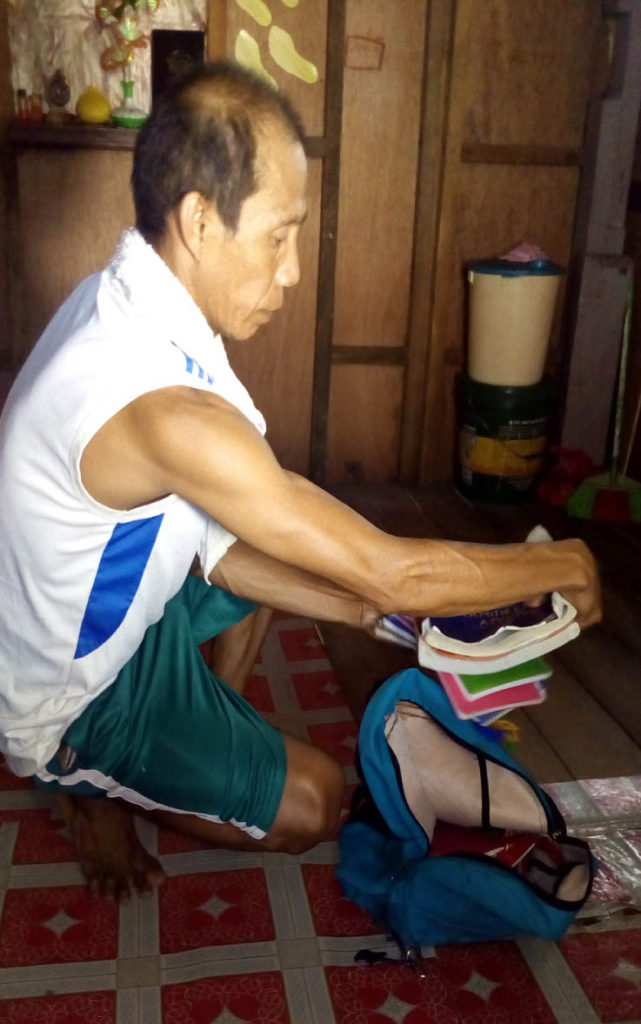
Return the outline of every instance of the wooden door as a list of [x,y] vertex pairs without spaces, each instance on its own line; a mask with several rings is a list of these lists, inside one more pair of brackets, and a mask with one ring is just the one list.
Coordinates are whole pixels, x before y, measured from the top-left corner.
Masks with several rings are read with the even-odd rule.
[[[355,477],[375,481],[395,479],[398,468],[415,210],[415,194],[421,115],[424,35],[427,0],[405,0],[399,5],[380,0],[312,0],[285,9],[282,4],[216,3],[210,6],[210,54],[223,53],[242,58],[254,54],[254,64],[271,76],[301,110],[308,135],[310,216],[301,235],[302,280],[278,318],[249,345],[230,345],[230,359],[268,420],[268,437],[282,463],[327,483]],[[274,26],[289,33],[297,50],[318,72],[314,83],[291,74],[274,60],[269,40]]]
[[329,483],[352,479],[380,482],[397,478],[409,310],[422,94],[426,0],[404,0],[396,5],[383,0],[347,0],[345,39],[339,205],[333,347],[326,455],[326,478]]

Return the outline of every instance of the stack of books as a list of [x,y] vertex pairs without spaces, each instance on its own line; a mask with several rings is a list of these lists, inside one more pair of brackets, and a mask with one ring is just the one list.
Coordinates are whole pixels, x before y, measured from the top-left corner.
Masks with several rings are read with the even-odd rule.
[[387,615],[380,620],[376,633],[380,638],[416,650],[419,665],[436,673],[459,719],[472,719],[483,725],[488,725],[516,708],[540,703],[546,698],[546,682],[553,672],[543,656],[575,638],[580,632],[576,619],[576,609],[558,593],[552,593],[543,604],[534,607],[520,603],[487,612],[447,618],[428,618],[420,620],[404,615]]
[[537,658],[510,669],[505,669],[494,673],[471,675],[461,673],[438,671],[438,678],[457,716],[462,719],[473,719],[482,725],[489,725],[516,708],[542,703],[547,696],[546,681],[553,674],[550,665],[542,658]]
[[553,593],[540,605],[534,607],[518,603],[504,608],[478,613],[447,618],[427,618],[422,620],[418,642],[418,654],[420,665],[436,671],[462,671],[470,675],[479,675],[515,667],[536,657],[542,656],[560,647],[578,635],[580,630],[576,622],[576,609],[558,593]]

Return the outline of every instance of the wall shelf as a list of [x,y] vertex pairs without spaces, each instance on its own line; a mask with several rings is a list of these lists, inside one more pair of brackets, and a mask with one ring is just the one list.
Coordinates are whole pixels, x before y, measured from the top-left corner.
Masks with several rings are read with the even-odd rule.
[[[8,141],[16,147],[40,147],[123,150],[133,150],[138,133],[137,129],[129,129],[104,125],[88,125],[77,122],[61,125],[45,123],[32,123],[13,120],[8,128]],[[309,158],[322,158],[326,155],[327,145],[325,137],[314,137],[305,138],[305,150]]]
[[65,124],[33,123],[14,121],[9,125],[8,136],[9,142],[17,147],[56,147],[90,149],[133,150],[138,130],[102,125],[89,125],[76,122]]

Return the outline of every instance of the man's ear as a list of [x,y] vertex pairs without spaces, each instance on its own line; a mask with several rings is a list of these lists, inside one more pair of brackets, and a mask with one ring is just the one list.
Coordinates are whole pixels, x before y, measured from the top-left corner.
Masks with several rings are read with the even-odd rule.
[[182,241],[197,263],[200,259],[202,246],[207,236],[211,236],[212,232],[218,234],[222,226],[214,202],[207,200],[197,191],[192,191],[185,194],[181,200],[176,211],[178,227]]

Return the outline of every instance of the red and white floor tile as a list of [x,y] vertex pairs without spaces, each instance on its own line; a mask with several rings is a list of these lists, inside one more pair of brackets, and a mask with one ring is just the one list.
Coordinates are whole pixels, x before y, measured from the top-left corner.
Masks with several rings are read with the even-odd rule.
[[[322,844],[303,857],[212,851],[195,842],[140,822],[142,839],[162,860],[169,879],[159,894],[118,908],[107,901],[87,898],[68,835],[50,800],[0,766],[0,1024],[486,1024],[632,1024],[641,1022],[641,917],[632,908],[641,901],[641,779],[594,780],[551,787],[575,831],[588,836],[605,864],[582,918],[559,945],[536,939],[427,949],[421,973],[397,965],[354,966],[354,954],[360,947],[386,948],[386,940],[370,917],[344,898],[334,876],[336,841]],[[308,621],[279,617],[270,631],[246,693],[267,719],[330,750],[344,767],[348,784],[345,814],[356,782],[354,763],[357,730],[316,630]]]

